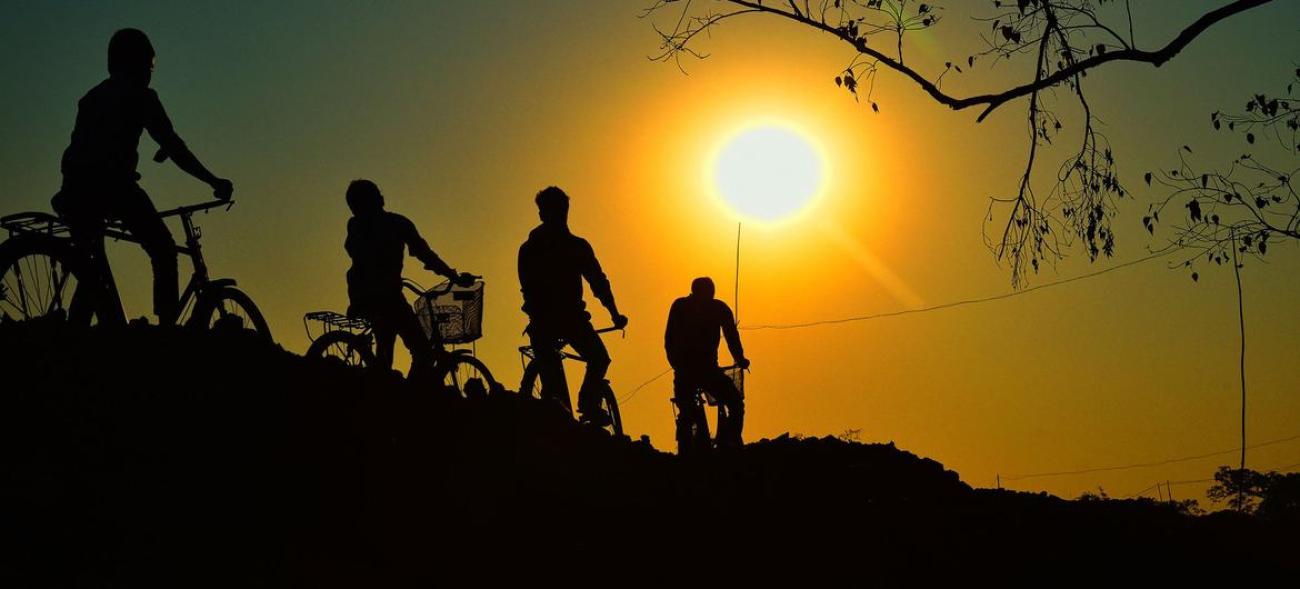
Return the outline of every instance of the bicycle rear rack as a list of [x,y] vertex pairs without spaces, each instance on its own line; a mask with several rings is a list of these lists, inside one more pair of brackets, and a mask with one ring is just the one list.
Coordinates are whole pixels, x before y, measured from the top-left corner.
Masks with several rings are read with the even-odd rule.
[[309,340],[314,341],[318,336],[313,336],[309,321],[316,321],[325,326],[322,335],[331,331],[342,330],[357,333],[363,332],[371,327],[370,322],[364,319],[352,317],[332,311],[317,311],[304,314],[303,324]]
[[69,228],[56,216],[48,213],[38,212],[25,212],[0,217],[0,225],[12,235],[29,234],[42,234],[52,236],[66,234]]

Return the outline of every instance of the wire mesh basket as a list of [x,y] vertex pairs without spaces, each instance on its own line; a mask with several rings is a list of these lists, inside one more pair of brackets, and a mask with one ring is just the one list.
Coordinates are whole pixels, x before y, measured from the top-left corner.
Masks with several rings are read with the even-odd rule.
[[[745,378],[743,369],[737,366],[725,368],[723,372],[732,382],[743,399],[744,396],[744,382]],[[706,403],[711,406],[718,406],[718,400],[711,394],[707,390],[704,393]]]
[[[433,340],[453,344],[463,344],[472,342],[482,337],[482,327],[484,283],[480,281],[468,287],[452,286],[449,291],[438,294],[431,294],[420,297],[416,304],[416,314],[426,334]],[[434,291],[441,291],[443,288],[435,287]]]
[[738,366],[734,366],[725,370],[725,374],[731,379],[737,390],[743,398],[744,394],[745,370]]

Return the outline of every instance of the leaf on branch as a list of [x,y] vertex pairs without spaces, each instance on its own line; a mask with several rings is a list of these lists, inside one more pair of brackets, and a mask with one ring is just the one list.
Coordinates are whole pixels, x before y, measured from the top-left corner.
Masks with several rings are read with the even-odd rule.
[[871,104],[871,107],[874,113],[879,113],[879,107],[877,103],[873,101]]
[[1194,282],[1198,282],[1199,278],[1199,276],[1197,272],[1192,272],[1191,277]]
[[1246,138],[1247,142],[1250,144],[1254,144],[1255,140],[1255,137],[1253,133],[1247,133]]
[[1199,222],[1202,218],[1202,214],[1199,202],[1195,200],[1191,200],[1186,205],[1189,211],[1190,217],[1193,222]]
[[1146,172],[1144,176],[1144,180],[1149,187],[1152,183],[1153,175],[1151,172]]

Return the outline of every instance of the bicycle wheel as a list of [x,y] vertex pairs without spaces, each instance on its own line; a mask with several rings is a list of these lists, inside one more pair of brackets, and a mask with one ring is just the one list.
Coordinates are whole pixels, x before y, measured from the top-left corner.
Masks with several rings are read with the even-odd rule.
[[369,338],[346,331],[330,331],[315,339],[304,356],[311,358],[329,359],[340,362],[347,366],[365,367],[374,365],[374,359]]
[[[66,321],[71,317],[84,324],[90,324],[91,313],[70,313],[79,286],[86,285],[84,265],[73,252],[69,241],[40,235],[24,235],[11,238],[0,244],[0,320],[13,321],[53,320]],[[78,299],[77,307],[89,302]]]
[[477,400],[484,398],[499,387],[488,368],[478,359],[466,353],[452,353],[446,357],[445,366],[439,366],[440,379],[441,383],[464,398]]
[[250,330],[254,332],[262,339],[268,342],[272,341],[269,328],[260,311],[246,294],[234,287],[223,286],[213,291],[203,294],[195,305],[193,314],[182,322],[185,326],[214,331],[233,331]]
[[538,379],[538,370],[534,361],[530,360],[525,367],[522,379],[518,389],[518,393],[521,397],[535,399],[541,399],[541,388]]
[[[521,397],[537,400],[545,399],[543,392],[536,361],[531,359],[525,368],[518,392]],[[572,416],[572,408],[567,389],[562,396],[557,395],[554,401],[560,408]]]
[[606,380],[600,394],[600,408],[608,414],[610,418],[610,423],[603,428],[611,434],[617,437],[623,435],[623,431],[619,409],[617,400],[612,389]]
[[704,407],[697,397],[683,406],[679,405],[676,423],[676,432],[677,452],[678,456],[694,456],[702,454],[710,450],[712,446],[711,437]]

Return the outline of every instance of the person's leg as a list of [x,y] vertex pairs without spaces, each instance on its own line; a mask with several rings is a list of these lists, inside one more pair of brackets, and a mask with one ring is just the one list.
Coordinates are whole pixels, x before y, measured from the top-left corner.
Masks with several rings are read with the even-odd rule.
[[702,385],[708,393],[712,395],[726,411],[725,419],[720,419],[717,428],[717,442],[720,447],[739,447],[743,445],[742,435],[744,416],[744,403],[743,396],[733,381],[722,369],[714,367],[702,373]]
[[679,455],[685,456],[693,453],[697,450],[707,449],[708,439],[700,439],[704,432],[695,430],[692,426],[704,421],[701,414],[703,410],[696,401],[697,379],[686,370],[675,370],[673,381],[674,400],[678,410],[676,424],[676,437]]
[[84,284],[79,284],[68,307],[72,314],[68,317],[74,324],[87,325],[93,316],[97,315],[101,324],[125,324],[125,318],[115,296],[110,296],[111,280],[111,271],[108,266],[104,244],[105,214],[88,195],[73,187],[65,186],[52,201],[56,212],[68,227],[74,253],[85,263]]
[[567,379],[563,369],[562,359],[556,347],[558,336],[549,328],[534,323],[529,326],[528,333],[535,357],[534,364],[537,368],[541,388],[542,398],[550,398],[561,404],[566,410],[572,413],[572,406],[567,385]]
[[611,360],[601,338],[589,321],[584,321],[570,326],[565,335],[569,344],[584,360],[586,364],[584,378],[579,392],[578,407],[580,414],[599,410],[600,393],[606,385],[605,376],[610,365]]
[[153,291],[154,309],[160,325],[175,325],[179,311],[178,270],[176,243],[147,194],[138,185],[132,184],[113,191],[112,214],[121,221],[124,227],[142,246],[150,258],[154,277]]
[[372,332],[375,339],[375,354],[376,368],[385,371],[392,370],[394,346],[397,334],[395,323],[388,315],[386,311],[374,305],[368,305],[361,315],[370,321]]
[[396,334],[400,336],[412,359],[411,367],[407,377],[433,376],[434,354],[432,345],[412,308],[403,300],[392,302],[395,322],[394,326]]

